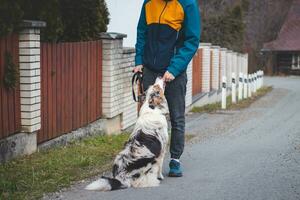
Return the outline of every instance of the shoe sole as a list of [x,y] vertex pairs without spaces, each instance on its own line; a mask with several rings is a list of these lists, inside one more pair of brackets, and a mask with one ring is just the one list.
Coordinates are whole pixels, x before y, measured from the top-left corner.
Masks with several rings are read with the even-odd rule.
[[182,173],[178,174],[169,173],[168,176],[171,177],[182,177],[184,175]]

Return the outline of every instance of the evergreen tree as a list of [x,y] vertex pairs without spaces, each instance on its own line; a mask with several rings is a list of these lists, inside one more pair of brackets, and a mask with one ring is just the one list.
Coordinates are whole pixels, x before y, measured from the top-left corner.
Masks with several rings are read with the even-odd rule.
[[0,0],[0,37],[17,30],[23,19],[36,20],[41,20],[47,22],[47,27],[41,30],[41,40],[54,42],[65,41],[79,41],[92,40],[97,38],[99,33],[107,31],[107,26],[109,22],[109,15],[105,0]]
[[63,40],[69,41],[88,40],[92,39],[97,37],[100,32],[105,32],[107,29],[107,25],[109,21],[108,15],[108,10],[106,4],[104,0],[76,0],[78,1],[70,0],[61,0],[61,8],[62,18],[64,26],[64,33]]
[[12,31],[17,30],[21,20],[23,16],[23,12],[21,9],[19,2],[19,0],[0,0],[0,37],[2,37],[8,34],[14,32]]
[[[62,22],[60,10],[59,3],[60,0],[23,0],[22,4],[21,5],[24,11],[24,19],[33,20],[39,20],[44,21],[48,24],[45,28],[41,29],[41,40],[44,41],[51,41],[55,42],[60,40],[64,33],[64,27]],[[69,18],[70,20],[73,18]]]

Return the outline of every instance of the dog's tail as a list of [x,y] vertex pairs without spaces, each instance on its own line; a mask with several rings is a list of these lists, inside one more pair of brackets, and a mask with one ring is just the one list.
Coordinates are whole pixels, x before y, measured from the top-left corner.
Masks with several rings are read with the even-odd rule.
[[124,189],[127,187],[124,185],[118,180],[114,178],[111,178],[102,176],[99,180],[93,182],[84,188],[87,190],[107,191],[122,189]]

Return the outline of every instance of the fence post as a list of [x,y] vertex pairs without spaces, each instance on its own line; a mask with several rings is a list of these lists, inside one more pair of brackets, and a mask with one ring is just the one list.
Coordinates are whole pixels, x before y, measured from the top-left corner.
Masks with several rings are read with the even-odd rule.
[[248,78],[247,74],[244,74],[244,99],[247,99],[248,97]]
[[123,40],[126,36],[125,34],[117,33],[101,33],[100,37],[102,41],[102,86],[102,110],[103,116],[106,120],[106,124],[104,130],[105,134],[111,134],[120,133],[122,129],[124,129],[134,124],[137,118],[137,113],[138,105],[132,100],[131,85],[131,81],[132,71],[134,64],[134,49],[129,49],[123,48]]
[[41,87],[40,64],[40,28],[45,27],[47,23],[39,21],[31,21],[25,20],[22,25],[23,29],[19,34],[19,57],[20,79],[21,117],[21,127],[23,132],[28,133],[29,139],[24,154],[29,154],[35,152],[37,148],[37,132],[41,127]]
[[254,93],[258,92],[257,91],[257,85],[258,87],[257,82],[258,82],[257,79],[257,72],[255,72],[254,75]]
[[212,56],[212,80],[212,84],[211,88],[214,90],[218,90],[219,88],[219,77],[220,57],[220,47],[218,46],[211,46],[211,51],[213,55]]
[[261,87],[261,74],[260,76],[261,71],[259,70],[257,73],[258,84],[258,88],[256,89],[260,89]]
[[200,43],[200,48],[203,49],[203,61],[202,78],[202,91],[206,93],[210,92],[210,86],[211,88],[210,81],[210,75],[211,71],[210,68],[211,62],[210,58],[211,56],[211,52],[210,48],[211,44],[209,43]]
[[254,84],[255,84],[254,77],[254,73],[252,73],[251,76],[251,92],[252,94],[256,92],[255,91]]
[[248,93],[249,91],[248,96],[251,97],[252,97],[252,74],[249,74],[248,77]]
[[227,86],[226,82],[227,82],[225,74],[222,78],[222,109],[226,109],[227,101],[226,102],[227,98],[227,93],[226,95],[227,90]]
[[261,69],[260,74],[260,88],[264,87],[263,86],[263,71]]
[[222,89],[222,77],[225,76],[226,76],[227,70],[227,49],[225,48],[221,48],[220,51],[220,69],[221,67],[220,72],[220,79],[219,88]]
[[232,103],[236,103],[237,99],[236,101],[236,76],[234,71],[232,74]]
[[231,82],[232,78],[232,51],[230,50],[228,50],[226,54],[226,74],[227,84],[227,88],[233,87],[231,86],[232,80]]
[[261,82],[261,87],[263,87],[264,83],[264,71],[262,69],[261,77],[262,75]]
[[241,100],[243,99],[243,74],[241,71],[239,74],[239,84],[238,88],[239,86],[238,99]]

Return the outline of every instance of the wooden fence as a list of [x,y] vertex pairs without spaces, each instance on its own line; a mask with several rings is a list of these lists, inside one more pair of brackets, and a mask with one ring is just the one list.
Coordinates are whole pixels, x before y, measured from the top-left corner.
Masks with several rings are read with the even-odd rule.
[[203,67],[202,65],[203,53],[203,49],[198,49],[198,50],[193,59],[193,63],[192,80],[192,95],[195,96],[201,93],[202,91],[202,71]]
[[100,118],[102,110],[102,52],[101,41],[91,41],[89,42],[63,43],[56,44],[48,43],[41,43],[41,89],[42,96],[41,100],[42,105],[41,116],[42,127],[38,134],[38,143],[44,142],[86,125]]
[[4,87],[3,83],[5,71],[5,56],[6,52],[10,53],[13,57],[14,64],[18,65],[19,61],[18,37],[17,33],[4,38],[0,38],[0,139],[4,138],[13,134],[20,131],[21,127],[20,96],[20,90],[19,86],[15,89],[8,90]]

